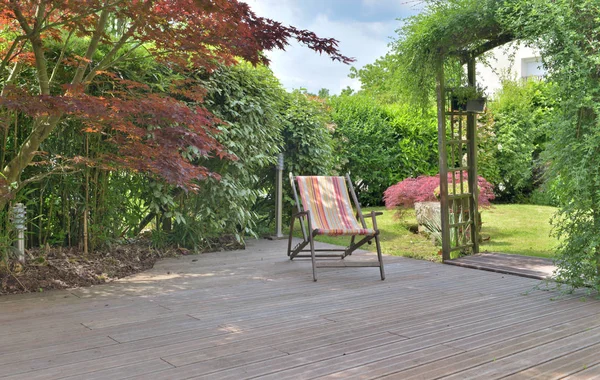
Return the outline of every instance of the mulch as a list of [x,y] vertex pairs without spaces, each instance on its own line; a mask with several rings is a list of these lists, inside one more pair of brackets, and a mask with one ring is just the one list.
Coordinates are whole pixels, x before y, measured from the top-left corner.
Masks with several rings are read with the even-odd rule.
[[[174,247],[161,249],[152,248],[148,242],[139,241],[128,244],[117,245],[109,248],[96,250],[85,256],[79,248],[51,247],[30,249],[26,251],[26,263],[22,264],[18,262],[0,262],[0,295],[36,292],[58,289],[85,287],[110,282],[152,268],[157,261],[162,258],[191,254],[195,253],[187,249]],[[219,239],[219,245],[211,245],[212,251],[239,249],[244,246],[229,239]]]

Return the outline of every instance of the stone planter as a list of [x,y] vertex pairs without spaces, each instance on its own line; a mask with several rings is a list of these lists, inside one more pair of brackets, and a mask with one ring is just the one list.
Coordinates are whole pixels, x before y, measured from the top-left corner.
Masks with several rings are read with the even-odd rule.
[[415,202],[414,206],[415,210],[416,217],[418,225],[418,233],[427,233],[428,229],[426,228],[425,224],[427,220],[441,220],[441,209],[440,202]]
[[[440,202],[429,201],[431,202],[415,202],[414,206],[418,227],[418,232],[429,236],[429,232],[430,232],[426,226],[427,220],[437,220],[441,228],[441,206]],[[481,230],[481,212],[479,212],[478,226],[477,229],[479,233]],[[481,235],[479,235],[479,239],[481,243]],[[468,218],[468,215],[465,216]]]

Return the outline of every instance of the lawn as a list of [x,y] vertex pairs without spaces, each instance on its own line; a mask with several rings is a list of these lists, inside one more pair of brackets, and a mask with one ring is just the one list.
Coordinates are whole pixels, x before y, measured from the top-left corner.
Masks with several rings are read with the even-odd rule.
[[[549,236],[551,228],[549,221],[556,209],[552,207],[531,205],[494,205],[491,209],[484,209],[482,216],[482,234],[485,238],[489,237],[480,247],[481,252],[500,252],[532,256],[551,257],[552,249],[556,244],[556,240]],[[408,210],[400,221],[395,215],[396,212],[380,208],[367,208],[362,211],[366,214],[372,210],[380,211],[385,213],[377,218],[378,224],[381,232],[382,253],[435,261],[441,261],[440,248],[432,244],[430,239],[412,232],[409,226],[416,226],[414,210]],[[316,240],[341,245],[347,245],[350,239],[346,237],[337,237],[319,236]],[[367,245],[366,249],[375,251],[375,245]]]
[[551,229],[550,220],[557,208],[547,206],[527,205],[507,204],[505,205],[496,205],[482,212],[482,234],[484,238],[489,236],[490,240],[485,242],[481,247],[481,251],[511,253],[532,256],[551,257],[553,249],[557,245],[557,240],[550,236]]
[[[434,261],[440,261],[442,257],[438,255],[439,247],[435,247],[428,238],[411,232],[408,227],[411,225],[416,225],[414,210],[408,210],[400,221],[396,216],[394,211],[386,210],[384,207],[364,208],[362,213],[366,214],[373,210],[383,212],[383,215],[377,217],[378,226],[381,232],[381,238],[382,252],[385,254],[396,255]],[[316,240],[339,245],[347,245],[349,241],[349,237],[340,237],[318,236]],[[375,251],[375,243],[371,245],[365,245],[366,249]],[[366,218],[367,224],[370,224],[370,218]]]

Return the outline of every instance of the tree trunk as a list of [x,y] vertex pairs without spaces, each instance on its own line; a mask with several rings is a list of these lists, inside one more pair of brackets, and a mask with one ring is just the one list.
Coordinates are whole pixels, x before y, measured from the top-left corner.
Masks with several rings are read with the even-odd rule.
[[171,232],[172,230],[172,221],[171,217],[166,217],[163,213],[162,220],[162,230],[165,232]]
[[[9,194],[15,190],[9,187],[14,183],[19,183],[21,174],[23,171],[32,161],[41,144],[56,127],[62,118],[62,114],[46,117],[37,118],[34,122],[34,128],[32,132],[26,140],[21,146],[17,154],[2,170],[2,174],[7,183]],[[0,199],[0,209],[3,209],[9,201],[9,197],[2,196]],[[4,192],[0,191],[0,194]]]

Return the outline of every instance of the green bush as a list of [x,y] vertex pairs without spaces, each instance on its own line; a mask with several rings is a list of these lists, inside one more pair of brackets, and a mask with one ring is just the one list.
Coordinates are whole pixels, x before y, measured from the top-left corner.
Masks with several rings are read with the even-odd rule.
[[329,121],[329,116],[325,105],[320,98],[309,95],[304,92],[297,90],[286,95],[285,104],[285,111],[283,115],[283,151],[285,158],[285,170],[298,175],[326,175],[331,174],[334,165],[333,146],[333,140],[327,125]]
[[[282,142],[281,132],[283,103],[286,93],[268,68],[264,67],[253,67],[249,64],[243,63],[233,67],[223,68],[211,74],[204,84],[208,89],[205,104],[210,111],[225,122],[218,129],[217,138],[237,160],[226,160],[215,158],[198,160],[196,164],[204,166],[221,175],[220,179],[208,178],[202,181],[198,192],[180,196],[177,203],[174,225],[170,240],[175,243],[193,248],[210,246],[211,242],[223,235],[229,235],[241,242],[246,235],[256,235],[257,222],[259,215],[252,209],[265,188],[261,174],[265,170],[269,170],[273,167]],[[177,222],[176,215],[181,215],[183,219]]]
[[493,183],[498,200],[504,202],[526,202],[539,200],[539,194],[532,198],[532,193],[544,183],[545,163],[542,158],[548,138],[546,125],[553,106],[550,84],[540,81],[513,81],[505,80],[499,92],[488,105],[488,113],[481,119],[482,123],[479,129],[480,147],[479,172]]
[[[192,247],[206,247],[221,235],[230,235],[242,242],[243,237],[261,234],[271,230],[274,219],[275,165],[278,152],[284,153],[286,174],[290,171],[297,175],[331,175],[333,165],[332,140],[327,125],[328,116],[324,105],[316,98],[299,91],[286,93],[270,70],[264,67],[255,68],[245,63],[235,67],[222,69],[212,74],[205,85],[210,89],[206,100],[207,108],[226,123],[221,126],[217,138],[238,159],[233,161],[215,159],[197,162],[222,175],[220,180],[210,178],[203,181],[199,193],[190,194],[180,201],[178,210],[185,219],[183,223],[174,223],[171,239],[175,243]],[[291,215],[292,206],[291,189],[286,177],[284,181],[285,215]]]
[[334,137],[336,141],[335,151],[341,172],[350,172],[361,203],[365,205],[381,205],[383,193],[388,187],[408,177],[415,177],[419,175],[437,173],[438,158],[437,151],[437,121],[435,111],[424,112],[401,104],[383,105],[368,95],[357,94],[334,97],[329,101],[332,108],[332,118],[335,125]]
[[550,206],[554,206],[554,207],[558,206],[558,200],[554,194],[553,189],[549,186],[543,186],[537,188],[533,190],[529,198],[529,203],[536,205]]
[[[50,245],[82,246],[84,215],[87,215],[90,249],[137,236],[142,231],[150,231],[156,245],[170,244],[203,249],[224,235],[241,241],[245,235],[255,235],[267,227],[273,216],[274,170],[277,154],[284,150],[287,169],[299,174],[330,174],[333,166],[331,137],[327,126],[328,116],[324,105],[301,92],[287,93],[269,69],[241,62],[233,67],[224,67],[212,72],[176,72],[168,65],[150,58],[141,49],[115,64],[109,75],[99,76],[89,85],[94,95],[112,96],[114,91],[142,91],[128,87],[119,80],[132,80],[145,84],[144,91],[153,94],[167,93],[178,100],[206,108],[222,121],[213,134],[235,159],[215,157],[191,147],[179,152],[194,164],[220,174],[220,178],[198,178],[198,192],[185,192],[141,171],[119,170],[112,162],[119,157],[114,134],[99,133],[76,117],[65,119],[54,134],[43,143],[35,164],[25,169],[23,180],[39,178],[17,194],[27,205],[29,217],[27,247]],[[0,161],[6,163],[15,150],[16,143],[24,141],[30,133],[31,120],[23,116],[8,115],[11,127],[6,133],[4,147],[0,149]],[[73,36],[72,51],[65,52],[65,60],[75,54],[84,55],[82,40]],[[20,78],[27,78],[18,87],[34,82],[33,72],[25,65]],[[63,65],[54,73],[57,77],[72,75],[75,66]],[[48,48],[46,54],[58,57],[61,53],[60,46]],[[6,257],[5,240],[0,239],[0,260]],[[48,175],[53,168],[63,168],[59,175]],[[206,94],[196,91],[200,84],[206,89]]]
[[[329,175],[336,174],[333,150],[333,140],[328,126],[330,119],[327,107],[323,99],[308,94],[304,91],[296,90],[284,95],[281,117],[282,130],[281,135],[284,159],[283,198],[283,215],[284,224],[296,209],[288,177],[290,171],[295,175]],[[259,227],[265,232],[272,232],[275,214],[275,172],[274,167],[268,167],[262,174],[263,195],[254,207],[261,219]]]

